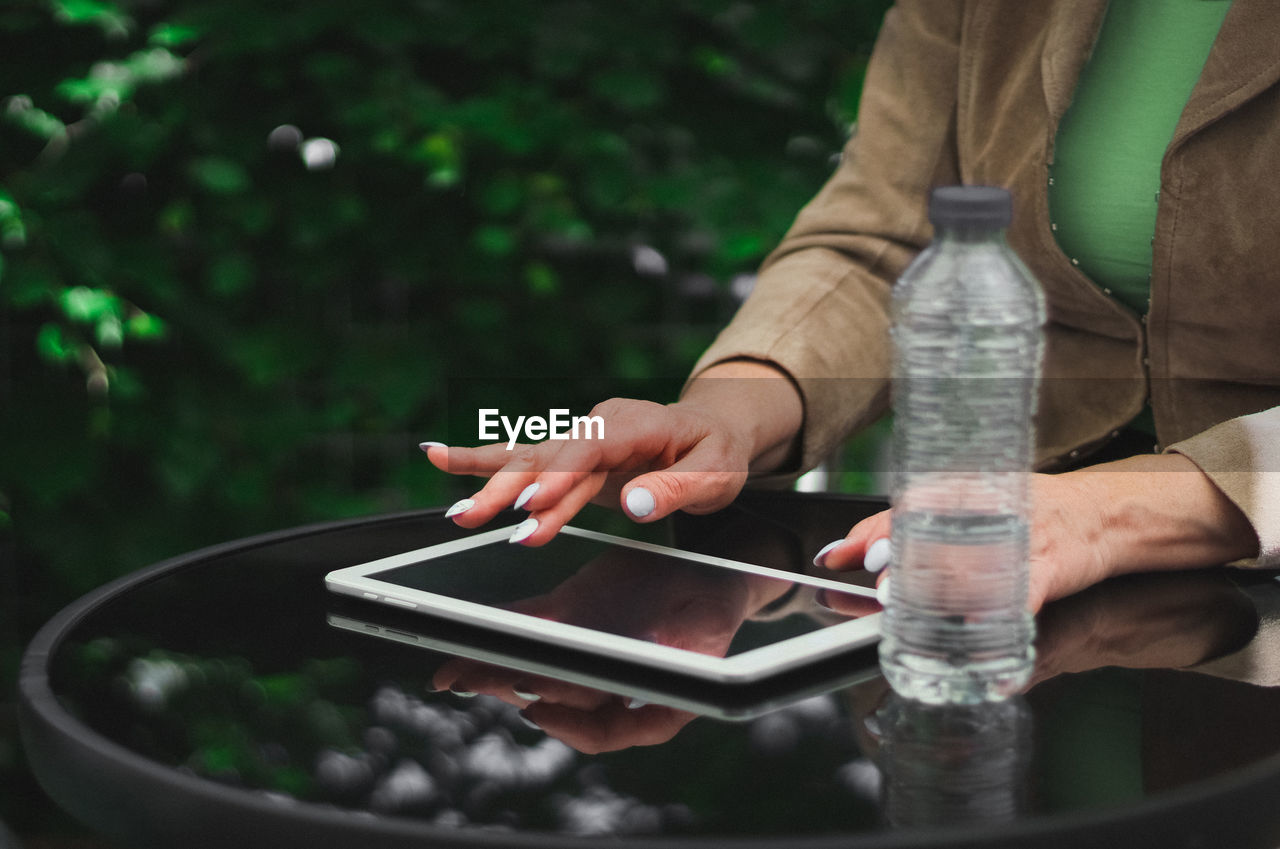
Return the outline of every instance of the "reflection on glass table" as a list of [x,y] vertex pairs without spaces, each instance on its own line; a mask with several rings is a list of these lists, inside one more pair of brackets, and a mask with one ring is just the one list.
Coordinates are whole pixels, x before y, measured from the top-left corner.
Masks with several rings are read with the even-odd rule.
[[[198,819],[220,841],[235,824],[262,823],[239,838],[243,848],[269,845],[271,829],[337,846],[416,845],[470,840],[511,846],[530,836],[658,837],[675,845],[701,838],[739,846],[770,837],[787,846],[805,838],[957,846],[1079,846],[1122,832],[1130,846],[1280,846],[1280,821],[1265,801],[1280,791],[1280,732],[1262,719],[1279,710],[1280,588],[1266,576],[1217,571],[1126,577],[1049,606],[1041,613],[1037,679],[1009,717],[926,717],[890,700],[871,652],[830,659],[798,676],[729,689],[597,658],[594,665],[542,647],[532,653],[449,622],[435,629],[426,617],[336,598],[323,589],[323,574],[346,563],[452,538],[456,531],[432,515],[376,520],[229,546],[170,564],[90,603],[63,622],[46,658],[29,657],[27,670],[48,669],[49,713],[69,717],[56,728],[26,721],[34,760],[54,798],[125,845],[164,845]],[[716,517],[687,547],[801,571],[813,549],[864,505],[770,495]],[[835,614],[798,593],[740,627],[778,627]],[[627,624],[661,633],[653,619]]]

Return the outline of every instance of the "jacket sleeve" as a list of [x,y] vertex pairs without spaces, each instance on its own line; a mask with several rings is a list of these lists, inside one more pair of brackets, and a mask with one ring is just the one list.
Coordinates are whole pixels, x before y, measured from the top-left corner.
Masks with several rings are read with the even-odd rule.
[[889,370],[888,309],[891,284],[932,236],[926,215],[928,191],[932,186],[959,182],[955,138],[960,19],[964,4],[950,0],[901,0],[887,13],[869,64],[856,125],[832,179],[801,212],[781,244],[766,258],[750,297],[694,367],[694,377],[713,364],[740,358],[772,363],[788,374],[800,389],[805,413],[797,473],[817,465],[847,434],[876,420],[887,408]]
[[1259,540],[1259,556],[1255,559],[1239,561],[1232,565],[1280,568],[1280,406],[1254,414],[1227,420],[1201,433],[1169,446],[1168,451],[1184,455],[1197,465],[1242,512],[1254,528]]

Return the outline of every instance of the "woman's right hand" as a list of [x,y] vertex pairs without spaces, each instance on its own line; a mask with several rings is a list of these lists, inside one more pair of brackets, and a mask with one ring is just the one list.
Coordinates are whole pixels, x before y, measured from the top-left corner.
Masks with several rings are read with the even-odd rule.
[[513,504],[530,511],[530,518],[518,528],[511,541],[535,546],[546,543],[589,501],[622,506],[628,516],[639,522],[655,521],[679,509],[694,513],[707,513],[726,507],[742,489],[750,472],[775,465],[788,454],[802,417],[799,394],[790,380],[771,366],[748,361],[716,365],[692,382],[681,401],[668,405],[617,397],[597,405],[590,414],[603,420],[603,438],[550,441],[508,449],[504,442],[469,449],[424,443],[429,460],[443,471],[489,478],[479,491],[450,508],[454,522],[469,529],[480,526]]

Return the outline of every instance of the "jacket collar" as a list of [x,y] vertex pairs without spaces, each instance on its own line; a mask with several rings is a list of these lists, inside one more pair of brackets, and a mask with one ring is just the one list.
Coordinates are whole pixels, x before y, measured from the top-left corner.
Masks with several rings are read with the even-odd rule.
[[1170,149],[1174,148],[1188,137],[1262,92],[1280,80],[1280,11],[1275,0],[1234,0],[1224,20],[1218,37],[1206,60],[1204,68],[1176,127]]
[[[1171,150],[1188,137],[1262,92],[1280,80],[1280,15],[1276,10],[1277,0],[1234,0],[1201,74],[1186,104],[1170,145]],[[1044,94],[1052,123],[1055,128],[1070,104],[1078,78],[1091,53],[1104,19],[1108,0],[1077,0],[1073,2],[1056,2],[1051,7],[1041,65]]]
[[1107,0],[1078,0],[1078,2],[1058,2],[1051,5],[1043,53],[1041,59],[1041,72],[1045,98],[1052,124],[1055,129],[1071,102],[1078,78],[1090,56],[1102,24],[1108,4]]

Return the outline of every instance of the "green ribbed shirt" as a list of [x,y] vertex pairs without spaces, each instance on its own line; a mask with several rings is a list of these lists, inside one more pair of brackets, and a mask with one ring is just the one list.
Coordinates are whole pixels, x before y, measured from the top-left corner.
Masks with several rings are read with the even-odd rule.
[[1149,307],[1152,254],[1162,159],[1190,93],[1195,84],[1232,0],[1111,0],[1091,58],[1083,70],[1071,106],[1061,121],[1057,136],[1049,197],[1051,221],[1059,246],[1087,276],[1122,303],[1142,316]]

